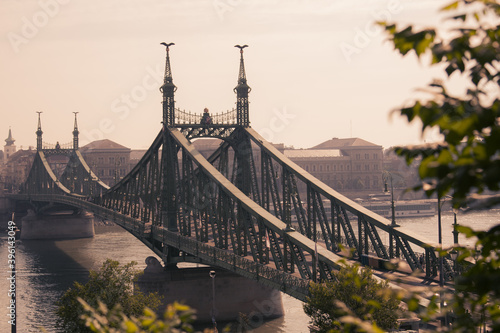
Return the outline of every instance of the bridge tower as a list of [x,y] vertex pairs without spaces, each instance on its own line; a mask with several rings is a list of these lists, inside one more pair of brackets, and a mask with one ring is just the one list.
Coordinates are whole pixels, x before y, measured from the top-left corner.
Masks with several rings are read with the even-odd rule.
[[[167,127],[175,126],[175,108],[174,93],[177,89],[173,82],[172,73],[170,64],[169,49],[175,43],[160,43],[166,47],[166,59],[164,83],[160,89],[163,95],[163,145],[161,157],[163,166],[162,171],[162,186],[160,194],[161,210],[161,224],[170,231],[177,232],[178,228],[177,218],[178,216],[178,208],[176,196],[177,183],[176,179],[177,169],[177,152],[176,145],[173,138],[168,134]],[[174,257],[178,255],[178,250],[172,247],[168,247],[167,252],[167,257]]]
[[35,132],[37,136],[37,151],[41,151],[43,149],[42,136],[43,133],[41,127],[41,118],[40,116],[42,112],[41,111],[37,111],[38,115],[38,127],[36,132]]
[[[250,142],[246,136],[236,132],[235,139],[235,144],[232,144],[236,154],[238,167],[237,178],[237,185],[239,189],[243,191],[246,195],[250,196],[251,188],[251,172],[250,167],[252,162],[251,160],[251,147]],[[245,44],[244,46],[236,45],[234,46],[240,49],[240,65],[238,79],[238,84],[234,89],[234,91],[237,95],[237,100],[236,104],[237,108],[237,122],[238,126],[249,127],[249,105],[248,94],[252,88],[248,87],[244,66],[243,49],[249,46]]]
[[73,112],[75,115],[74,124],[73,137],[73,150],[78,150],[79,148],[79,139],[78,137],[79,133],[77,123],[77,116],[78,112]]
[[251,90],[247,83],[244,64],[243,51],[244,47],[245,48],[249,46],[245,44],[244,46],[236,45],[234,46],[240,49],[240,66],[237,86],[234,89],[234,91],[237,95],[237,100],[236,104],[237,108],[237,124],[245,127],[249,127],[249,106],[248,95]]
[[166,61],[164,79],[164,84],[160,87],[163,97],[163,103],[162,101],[163,109],[163,122],[164,126],[170,126],[174,125],[175,121],[175,109],[174,92],[178,89],[173,83],[172,73],[171,71],[169,53],[169,47],[176,44],[172,43],[166,43],[164,42],[160,44],[166,46]]

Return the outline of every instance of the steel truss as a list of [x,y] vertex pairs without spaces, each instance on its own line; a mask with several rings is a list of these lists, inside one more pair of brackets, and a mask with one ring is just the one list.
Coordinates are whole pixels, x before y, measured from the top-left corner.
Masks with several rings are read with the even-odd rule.
[[[238,84],[234,90],[237,95],[236,110],[216,115],[208,121],[208,114],[196,115],[175,109],[174,93],[177,88],[173,82],[168,48],[174,43],[164,43],[167,52],[164,82],[160,89],[163,96],[163,127],[144,156],[131,172],[111,188],[106,188],[90,170],[78,150],[78,133],[75,114],[74,146],[68,165],[61,178],[57,179],[48,164],[42,146],[40,114],[37,135],[37,153],[22,195],[15,197],[47,202],[56,201],[89,210],[102,217],[111,219],[127,229],[161,256],[166,264],[174,264],[180,261],[193,261],[217,265],[275,286],[295,297],[305,299],[308,281],[332,280],[332,270],[337,268],[341,258],[338,254],[345,246],[351,250],[354,258],[362,260],[367,256],[376,256],[384,261],[399,256],[414,270],[421,269],[429,278],[437,275],[437,258],[435,245],[416,236],[336,192],[296,165],[249,127],[249,88],[246,78],[243,59],[243,46],[237,45],[241,52]],[[207,160],[196,150],[189,140],[202,137],[220,138],[223,142]],[[424,253],[420,258],[416,253],[416,249]]]

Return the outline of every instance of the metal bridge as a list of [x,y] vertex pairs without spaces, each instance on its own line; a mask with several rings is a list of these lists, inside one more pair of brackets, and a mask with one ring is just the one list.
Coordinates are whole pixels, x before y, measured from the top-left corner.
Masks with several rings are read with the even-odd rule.
[[[78,133],[76,114],[72,148],[54,147],[50,149],[43,147],[40,114],[38,118],[37,151],[30,173],[20,192],[9,197],[16,200],[28,200],[36,207],[59,204],[89,211],[122,226],[158,254],[168,266],[183,261],[201,263],[226,269],[273,287],[301,300],[307,297],[309,281],[332,280],[332,270],[337,268],[342,246],[352,249],[354,260],[371,255],[386,260],[401,258],[413,270],[421,270],[429,279],[437,276],[438,259],[436,248],[428,241],[414,235],[354,202],[324,184],[292,162],[250,127],[248,95],[251,89],[247,83],[244,65],[243,50],[246,46],[235,45],[240,49],[240,66],[236,94],[236,109],[222,114],[194,114],[181,111],[175,107],[174,97],[175,91],[170,64],[170,44],[162,43],[166,48],[166,62],[164,82],[160,89],[163,96],[163,125],[149,149],[130,173],[110,188],[100,181],[85,162],[78,149]],[[191,140],[202,137],[219,138],[222,144],[207,160],[194,147]],[[64,154],[70,157],[68,165],[61,177],[56,177],[46,160],[50,154]]]

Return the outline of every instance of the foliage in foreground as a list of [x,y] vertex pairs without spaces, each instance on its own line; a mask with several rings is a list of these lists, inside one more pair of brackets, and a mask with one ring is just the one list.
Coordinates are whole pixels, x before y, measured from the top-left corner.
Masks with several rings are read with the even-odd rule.
[[[444,69],[443,76],[452,81],[447,83],[437,79],[430,83],[427,89],[429,99],[414,101],[408,106],[397,111],[410,122],[419,121],[422,125],[422,133],[431,129],[438,129],[445,141],[441,144],[397,148],[396,152],[410,163],[415,160],[420,161],[419,172],[422,183],[418,188],[423,188],[428,195],[435,193],[442,198],[449,193],[456,208],[468,203],[470,194],[480,194],[487,190],[494,191],[500,190],[500,98],[500,76],[498,64],[500,60],[500,3],[492,0],[457,0],[441,9],[451,14],[446,20],[445,29],[428,28],[417,30],[410,26],[401,29],[397,25],[381,22],[395,47],[402,55],[414,53],[418,58],[431,59],[431,63]],[[451,93],[447,86],[459,83],[463,92]],[[500,203],[500,195],[482,203],[487,206]]]
[[[451,14],[446,20],[446,31],[429,28],[417,30],[410,26],[401,29],[394,24],[382,22],[396,50],[403,55],[413,53],[419,58],[430,56],[432,64],[442,66],[446,78],[462,83],[463,93],[452,94],[443,81],[435,80],[428,85],[428,100],[416,100],[410,105],[397,111],[410,122],[421,121],[422,133],[433,128],[438,129],[444,140],[441,144],[396,148],[396,153],[406,158],[407,162],[420,161],[419,172],[422,184],[414,189],[423,188],[428,195],[437,194],[439,199],[451,193],[455,209],[466,205],[471,209],[494,207],[500,203],[500,101],[500,4],[494,0],[456,0],[441,9]],[[459,231],[470,237],[477,237],[476,245],[479,249],[479,258],[471,249],[459,248],[459,263],[476,258],[474,265],[456,280],[456,293],[451,296],[450,304],[443,312],[451,310],[455,319],[451,327],[443,327],[441,331],[464,332],[478,331],[487,323],[494,332],[500,332],[500,260],[500,224],[487,231],[476,232],[469,228],[459,227]],[[497,192],[486,199],[475,199],[486,191]]]
[[396,293],[389,290],[387,281],[380,281],[375,278],[369,268],[364,268],[359,265],[349,265],[344,261],[340,261],[341,269],[333,272],[334,280],[320,283],[310,283],[310,295],[304,306],[304,311],[311,319],[309,328],[311,332],[344,332],[370,331],[379,332],[397,327],[397,320],[403,311],[399,307],[400,301]]
[[[119,333],[123,332],[130,333],[184,333],[195,332],[190,323],[195,319],[194,315],[195,311],[188,306],[177,303],[169,304],[164,314],[163,320],[157,318],[155,312],[146,307],[141,315],[137,317],[133,316],[127,316],[119,305],[109,309],[101,302],[94,308],[80,298],[78,300],[83,306],[85,313],[81,316],[86,325],[92,332],[101,333]],[[213,332],[205,328],[204,333]]]
[[161,303],[160,297],[157,293],[146,295],[139,292],[134,293],[133,286],[134,278],[139,272],[133,269],[137,262],[131,262],[121,267],[118,261],[107,259],[99,270],[89,272],[89,281],[84,284],[75,282],[72,288],[68,289],[57,303],[57,327],[66,332],[90,332],[81,317],[84,313],[84,308],[78,299],[81,299],[92,307],[96,308],[100,302],[108,308],[112,308],[116,305],[120,305],[124,315],[129,316],[138,316],[142,314],[145,307],[147,306],[152,309],[156,309]]
[[491,327],[492,332],[500,332],[500,243],[500,225],[497,225],[487,231],[474,231],[470,228],[462,226],[458,229],[469,238],[472,237],[477,238],[476,246],[479,250],[477,254],[474,250],[466,248],[457,248],[460,254],[458,261],[463,262],[473,257],[478,258],[472,267],[457,278],[456,285],[456,290],[451,302],[450,309],[453,313],[456,321],[450,331],[457,332],[468,332],[475,331],[483,326],[487,321]]

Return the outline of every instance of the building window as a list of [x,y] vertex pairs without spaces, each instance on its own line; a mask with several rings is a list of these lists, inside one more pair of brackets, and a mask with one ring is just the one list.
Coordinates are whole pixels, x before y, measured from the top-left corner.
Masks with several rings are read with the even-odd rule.
[[314,165],[313,164],[312,169],[313,172],[316,171],[316,166]]
[[367,164],[365,164],[365,171],[369,171],[369,165]]
[[369,154],[367,153],[365,153],[365,159],[369,159]]
[[322,165],[319,165],[319,171],[322,171]]
[[378,154],[374,153],[373,156],[374,159],[378,159]]
[[374,164],[374,170],[378,170],[378,164]]
[[359,165],[356,165],[356,171],[361,171],[361,165],[357,164]]
[[115,159],[113,158],[115,157],[109,157],[109,164],[114,164]]
[[359,160],[360,158],[360,154],[356,154],[356,159]]
[[98,160],[98,164],[104,164],[104,158],[103,157],[99,157]]

